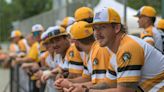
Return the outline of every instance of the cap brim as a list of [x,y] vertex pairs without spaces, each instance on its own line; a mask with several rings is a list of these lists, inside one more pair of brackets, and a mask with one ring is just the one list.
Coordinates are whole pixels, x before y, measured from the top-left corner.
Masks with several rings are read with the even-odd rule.
[[44,41],[42,42],[46,42],[53,38],[65,35],[68,35],[68,33],[61,33],[61,34],[53,36],[48,38]]
[[110,22],[96,22],[94,23],[90,23],[85,26],[88,27],[92,27],[93,25],[106,24],[110,24]]
[[135,17],[139,17],[140,16],[140,12],[139,11],[136,15],[132,15]]
[[42,30],[37,30],[35,31],[31,31],[31,33],[36,32],[45,32]]
[[135,14],[137,15],[133,15],[133,17],[139,17],[139,15]]
[[133,17],[138,17],[138,15],[133,15]]

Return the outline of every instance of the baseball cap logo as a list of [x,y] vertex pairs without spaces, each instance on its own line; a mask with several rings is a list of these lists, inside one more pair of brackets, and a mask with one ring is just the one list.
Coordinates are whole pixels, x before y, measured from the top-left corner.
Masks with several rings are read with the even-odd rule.
[[90,34],[89,30],[85,30],[86,35],[87,34]]
[[35,30],[39,30],[39,27],[37,26],[36,25]]
[[93,19],[100,19],[100,13],[102,12],[98,12],[95,14],[95,18]]

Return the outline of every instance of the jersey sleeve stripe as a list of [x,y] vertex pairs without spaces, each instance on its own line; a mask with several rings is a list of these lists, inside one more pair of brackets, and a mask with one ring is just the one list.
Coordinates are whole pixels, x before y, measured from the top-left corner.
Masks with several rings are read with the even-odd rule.
[[101,79],[106,78],[106,74],[93,74],[92,77],[92,79]]
[[108,69],[108,73],[114,76],[117,76],[116,72]]
[[118,78],[123,77],[129,77],[127,76],[131,77],[136,76],[141,76],[141,71],[139,70],[132,70],[128,71],[118,72],[117,76]]
[[164,75],[164,72],[150,79],[146,80],[141,83],[141,87],[146,91],[148,91],[156,85],[164,80],[164,76],[163,78]]
[[119,83],[124,82],[139,82],[140,78],[140,76],[134,76],[136,77],[127,76],[129,77],[125,77],[117,78],[117,82]]
[[148,36],[143,36],[142,39],[144,39],[148,37],[149,38],[154,38],[152,36],[146,35]]
[[82,77],[85,78],[90,78],[90,75],[84,74],[82,74]]
[[129,70],[141,70],[142,66],[143,65],[128,65],[130,66],[122,67],[120,69],[120,67],[116,70],[119,72],[121,72]]
[[116,80],[118,78],[112,74],[108,72],[106,74],[107,79],[112,80]]
[[72,73],[82,74],[83,72],[83,70],[71,69],[69,69],[69,72]]
[[106,74],[106,70],[93,70],[92,74]]
[[71,64],[83,66],[83,62],[71,61],[68,62]]
[[77,65],[69,64],[69,68],[72,69],[83,70],[84,67],[82,66]]

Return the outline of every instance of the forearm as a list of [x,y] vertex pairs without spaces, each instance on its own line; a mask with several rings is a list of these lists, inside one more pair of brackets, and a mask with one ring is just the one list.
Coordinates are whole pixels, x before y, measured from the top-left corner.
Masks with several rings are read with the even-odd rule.
[[92,86],[91,89],[100,89],[98,90],[111,88],[116,88],[117,86],[115,83],[111,84],[104,82],[103,83],[99,83]]
[[90,80],[90,82],[78,83],[79,84],[84,86],[88,88],[90,88],[94,85],[93,84]]
[[88,92],[135,92],[135,90],[131,88],[120,86],[115,87],[117,88],[111,88],[102,90],[94,89],[90,89],[90,91]]
[[[100,90],[96,89],[90,89],[89,92],[119,92],[116,88],[111,88],[109,89]],[[123,91],[119,91],[121,92]]]
[[92,81],[88,78],[79,77],[72,79],[68,79],[70,82],[75,83],[82,83]]
[[27,57],[23,58],[22,57],[22,62],[27,63],[31,63],[35,61],[31,58]]
[[69,79],[75,79],[73,78],[81,77],[81,74],[69,73],[68,78]]

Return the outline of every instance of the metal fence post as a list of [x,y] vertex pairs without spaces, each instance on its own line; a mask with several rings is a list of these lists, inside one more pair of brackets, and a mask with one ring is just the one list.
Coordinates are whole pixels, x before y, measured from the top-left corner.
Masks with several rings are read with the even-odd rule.
[[162,18],[164,18],[164,0],[162,0],[161,7],[162,5]]

